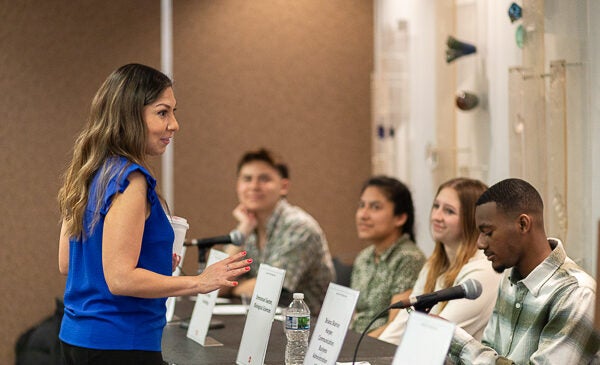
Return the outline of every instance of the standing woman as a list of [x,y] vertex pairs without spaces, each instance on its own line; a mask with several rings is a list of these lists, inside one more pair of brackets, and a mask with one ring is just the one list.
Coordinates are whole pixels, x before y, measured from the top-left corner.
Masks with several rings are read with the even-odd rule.
[[[351,287],[360,292],[351,329],[362,333],[373,318],[393,302],[396,294],[410,292],[419,272],[427,258],[414,242],[414,209],[410,191],[401,181],[385,176],[377,176],[369,179],[363,186],[356,214],[356,225],[359,238],[369,245],[358,254],[355,260],[351,277]],[[386,318],[378,318],[370,329],[382,326],[387,322]]]
[[148,157],[163,154],[179,126],[174,115],[176,104],[170,78],[155,69],[140,64],[128,64],[114,71],[103,83],[93,100],[88,122],[76,141],[73,156],[58,196],[62,221],[59,245],[59,271],[67,276],[64,298],[65,310],[60,333],[65,364],[162,364],[161,339],[166,320],[166,298],[170,296],[192,295],[210,292],[224,286],[236,286],[235,278],[249,270],[250,259],[242,260],[246,253],[241,253],[214,264],[198,276],[172,277],[171,273],[181,258],[171,253],[174,233],[165,210],[166,204],[156,190],[156,181],[149,171]]
[[[496,302],[497,290],[501,276],[494,271],[483,253],[476,245],[479,234],[475,221],[475,204],[480,195],[487,189],[486,185],[477,180],[466,178],[454,178],[442,184],[438,190],[432,206],[430,218],[431,233],[435,243],[434,251],[419,274],[411,295],[416,296],[459,285],[469,279],[474,279],[482,283],[482,294],[475,300],[464,299],[441,302],[433,306],[429,313],[437,315],[458,325],[476,338],[480,339]],[[401,310],[378,338],[399,345],[409,316],[407,310]]]

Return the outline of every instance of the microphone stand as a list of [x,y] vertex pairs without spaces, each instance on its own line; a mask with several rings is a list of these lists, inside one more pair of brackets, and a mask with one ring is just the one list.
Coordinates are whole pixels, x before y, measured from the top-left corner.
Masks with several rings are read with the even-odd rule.
[[197,274],[199,274],[203,272],[206,267],[207,262],[206,259],[208,251],[208,250],[218,243],[206,243],[198,244],[194,243],[184,242],[184,246],[188,247],[191,246],[196,246],[198,249],[198,265]]
[[[385,309],[372,319],[361,335],[355,349],[353,360],[353,365],[355,362],[358,348],[363,337],[372,324],[385,313],[391,309],[411,309],[428,314],[433,306],[440,302],[461,298],[476,299],[481,293],[482,288],[480,283],[474,279],[469,279],[458,286],[431,293],[418,296],[414,298],[414,302],[411,296],[408,301],[400,301],[392,304]],[[443,290],[445,295],[439,295]]]
[[198,265],[197,274],[201,274],[204,270],[205,269],[207,264],[206,257],[210,246],[204,246],[198,245]]
[[375,321],[376,320],[381,317],[392,308],[392,305],[390,305],[374,317],[363,331],[357,343],[353,356],[352,364],[354,365],[356,361],[357,354],[359,346],[364,336]]
[[[374,317],[363,331],[356,345],[353,357],[352,363],[353,365],[356,363],[356,359],[359,346],[364,336],[372,325],[377,319],[381,317],[391,309],[405,309],[410,310],[411,306],[409,305],[404,305],[403,302],[399,302],[390,305]],[[419,311],[425,313],[429,313],[430,307],[425,308],[420,306],[412,307],[414,310]]]

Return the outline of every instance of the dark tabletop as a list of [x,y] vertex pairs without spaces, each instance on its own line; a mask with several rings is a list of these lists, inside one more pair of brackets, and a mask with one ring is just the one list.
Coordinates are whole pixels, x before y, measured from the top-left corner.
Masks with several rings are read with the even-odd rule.
[[[175,320],[166,326],[163,333],[162,347],[163,357],[169,364],[185,365],[190,364],[235,364],[239,345],[245,324],[246,316],[240,315],[221,316],[213,315],[213,320],[222,322],[223,327],[209,330],[208,335],[224,345],[217,347],[205,347],[186,337],[187,329],[181,327],[181,321]],[[390,365],[397,347],[394,345],[366,336],[361,341],[356,361],[368,361],[373,365]],[[272,325],[264,364],[283,364],[286,340],[284,335],[282,322],[275,320]],[[337,362],[351,362],[360,334],[349,330],[345,339]],[[193,308],[193,302],[177,301],[175,312],[182,318],[189,317]],[[313,318],[312,323],[316,323],[317,318]]]

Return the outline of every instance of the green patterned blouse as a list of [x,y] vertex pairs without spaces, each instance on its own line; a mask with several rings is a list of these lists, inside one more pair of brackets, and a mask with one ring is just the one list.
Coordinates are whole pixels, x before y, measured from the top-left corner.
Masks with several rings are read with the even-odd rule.
[[[403,292],[412,289],[420,271],[426,260],[424,253],[409,238],[408,234],[404,234],[393,245],[380,255],[378,264],[375,260],[375,247],[371,245],[361,251],[355,259],[351,279],[351,287],[361,292],[356,307],[354,319],[349,328],[362,333],[373,317],[390,305],[392,296]],[[372,330],[383,325],[387,322],[387,316],[383,316],[374,322],[370,329]]]

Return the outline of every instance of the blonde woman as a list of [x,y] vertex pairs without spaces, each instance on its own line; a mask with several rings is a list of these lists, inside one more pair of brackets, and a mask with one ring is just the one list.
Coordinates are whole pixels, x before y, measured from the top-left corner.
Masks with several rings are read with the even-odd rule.
[[[429,313],[437,315],[458,325],[476,338],[480,339],[493,309],[501,276],[494,271],[484,255],[476,246],[479,233],[475,223],[475,204],[480,195],[487,189],[486,185],[477,180],[465,178],[456,178],[443,183],[439,188],[431,208],[430,221],[431,233],[435,243],[434,251],[421,271],[410,295],[415,296],[458,285],[469,279],[476,279],[482,284],[483,290],[479,298],[474,300],[462,299],[438,303],[431,308]],[[409,316],[407,310],[401,310],[396,316],[393,321],[382,330],[379,339],[396,344],[400,343]]]

